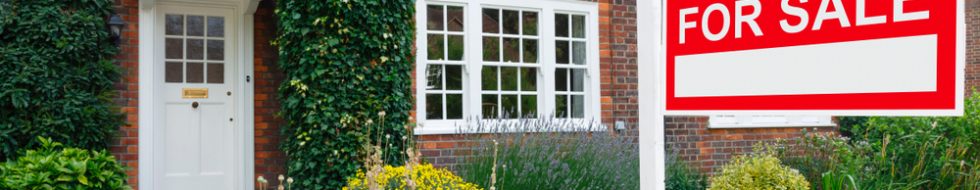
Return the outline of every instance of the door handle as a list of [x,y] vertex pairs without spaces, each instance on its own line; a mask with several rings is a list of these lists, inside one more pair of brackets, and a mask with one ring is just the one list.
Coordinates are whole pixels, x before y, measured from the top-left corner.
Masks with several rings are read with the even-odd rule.
[[191,106],[193,107],[191,108],[197,109],[199,107],[199,103],[195,101],[196,102],[193,102]]

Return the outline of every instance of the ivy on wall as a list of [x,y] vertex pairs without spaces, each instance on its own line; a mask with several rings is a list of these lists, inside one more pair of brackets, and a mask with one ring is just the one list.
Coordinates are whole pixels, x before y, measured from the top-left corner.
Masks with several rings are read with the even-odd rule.
[[111,60],[117,49],[112,42],[104,20],[111,14],[113,0],[0,0],[0,160],[11,159],[24,149],[39,147],[38,136],[45,136],[69,146],[92,149],[104,149],[122,122],[122,116],[112,102],[114,83],[119,79],[120,71]]
[[[282,104],[281,115],[287,123],[282,129],[283,137],[282,147],[288,158],[287,165],[288,175],[296,179],[295,188],[316,190],[325,189],[338,189],[344,185],[346,178],[356,173],[364,159],[367,142],[381,142],[386,163],[402,163],[401,151],[405,143],[399,140],[407,133],[404,125],[409,119],[409,112],[413,107],[411,91],[413,61],[412,50],[414,35],[414,2],[410,0],[334,0],[328,1],[284,0],[278,2],[276,13],[279,20],[279,35],[273,43],[279,47],[279,65],[285,73],[284,81],[279,90]],[[387,112],[384,122],[379,121],[378,112]],[[367,124],[373,118],[375,125]]]

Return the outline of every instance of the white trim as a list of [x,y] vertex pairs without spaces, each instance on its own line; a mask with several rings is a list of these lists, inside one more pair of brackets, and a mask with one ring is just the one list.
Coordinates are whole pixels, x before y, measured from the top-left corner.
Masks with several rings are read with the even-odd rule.
[[709,117],[708,128],[711,129],[726,129],[749,128],[791,128],[814,127],[835,127],[836,125],[832,120],[832,116],[825,116],[773,115],[714,115]]
[[637,1],[637,35],[638,69],[638,77],[639,117],[639,135],[640,169],[640,189],[644,190],[657,189],[665,189],[665,181],[666,169],[665,156],[664,115],[666,98],[661,94],[665,91],[666,81],[662,79],[666,75],[663,58],[665,52],[663,27],[665,15],[664,4],[666,0],[648,0],[644,1]]
[[239,123],[238,127],[243,127],[244,134],[239,135],[238,143],[242,143],[243,148],[241,153],[240,184],[245,189],[254,189],[254,117],[254,83],[250,81],[245,81],[244,77],[254,75],[254,61],[252,56],[254,52],[254,19],[253,15],[256,10],[260,0],[243,0],[239,2],[202,2],[198,1],[190,2],[185,1],[163,2],[156,0],[140,0],[138,11],[139,16],[138,73],[138,85],[140,89],[138,93],[138,129],[139,133],[138,138],[138,179],[139,189],[150,190],[154,189],[154,160],[155,156],[154,143],[154,136],[155,110],[155,97],[156,92],[161,91],[155,83],[154,63],[157,57],[155,45],[161,43],[156,32],[162,26],[157,22],[158,12],[161,5],[232,8],[234,13],[232,19],[236,22],[236,31],[237,40],[233,43],[238,44],[236,59],[240,64],[237,75],[241,77],[235,89],[241,89],[241,96],[237,96],[237,117],[244,123]]
[[[518,66],[522,68],[537,68],[537,91],[532,93],[537,96],[537,107],[540,117],[551,115],[554,108],[554,75],[544,73],[554,73],[556,68],[553,53],[555,49],[554,13],[586,14],[587,61],[588,65],[580,67],[588,70],[586,76],[585,103],[585,120],[601,121],[601,112],[599,39],[598,4],[593,2],[562,0],[532,1],[506,0],[422,0],[416,2],[416,44],[416,69],[415,73],[416,119],[421,127],[415,131],[415,135],[440,134],[454,134],[463,131],[460,126],[476,126],[470,118],[479,118],[482,111],[481,101],[483,93],[481,77],[483,66]],[[523,39],[538,39],[538,64],[516,65],[488,63],[482,62],[482,39],[485,35],[482,31],[482,8],[491,8],[534,11],[538,13],[538,36],[532,37],[519,35],[487,34],[493,36],[516,37]],[[426,88],[426,67],[429,63],[440,64],[463,64],[463,99],[464,119],[454,120],[426,120]],[[464,61],[427,61],[427,35],[430,33],[427,28],[427,7],[430,3],[463,7],[465,23],[464,32],[449,32],[464,35]],[[504,91],[496,94],[526,94],[516,92]],[[446,32],[435,32],[439,34]]]

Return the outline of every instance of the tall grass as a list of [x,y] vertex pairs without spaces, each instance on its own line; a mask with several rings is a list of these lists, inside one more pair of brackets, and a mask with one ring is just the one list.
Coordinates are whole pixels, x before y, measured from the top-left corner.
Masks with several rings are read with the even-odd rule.
[[515,189],[531,189],[542,190],[557,189],[596,190],[619,189],[639,189],[639,164],[638,151],[635,138],[622,136],[607,132],[606,128],[593,124],[583,124],[557,119],[537,119],[533,120],[505,121],[491,120],[475,121],[476,127],[466,129],[465,132],[484,134],[474,136],[469,140],[474,143],[473,155],[461,159],[457,169],[459,175],[467,181],[475,183],[483,187],[508,190]]

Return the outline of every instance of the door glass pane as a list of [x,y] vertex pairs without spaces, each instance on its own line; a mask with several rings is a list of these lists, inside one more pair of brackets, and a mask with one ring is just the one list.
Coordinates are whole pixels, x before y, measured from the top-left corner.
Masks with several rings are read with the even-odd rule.
[[224,35],[224,18],[222,17],[217,17],[209,16],[207,22],[208,25],[207,30],[208,30],[207,35],[210,37],[223,37]]
[[536,86],[537,72],[536,68],[521,68],[521,90],[524,91],[536,91]]
[[431,60],[444,60],[444,36],[441,34],[429,34],[428,37],[428,59]]
[[484,66],[482,70],[482,88],[483,90],[494,91],[498,90],[498,84],[497,80],[498,78],[498,74],[497,67]]
[[208,60],[224,60],[224,41],[222,40],[208,40],[207,45],[207,54]]
[[537,40],[531,39],[524,39],[523,42],[523,62],[526,63],[537,63],[538,61],[538,47]]
[[557,68],[556,70],[555,79],[555,83],[556,91],[568,91],[568,69]]
[[165,65],[165,82],[172,83],[178,83],[183,82],[183,64],[180,62],[166,62]]
[[428,65],[428,67],[426,77],[427,84],[426,89],[429,90],[442,90],[443,88],[442,81],[443,83],[442,69],[442,65]]
[[518,89],[518,69],[515,67],[502,67],[500,68],[501,76],[501,89],[505,91],[517,91]]
[[443,30],[444,23],[443,22],[443,6],[439,5],[429,5],[427,8],[427,28],[430,30]]
[[499,108],[498,103],[498,95],[482,95],[482,105],[481,103],[482,110],[482,114],[484,119],[488,119],[497,118],[499,114],[498,113]]
[[537,116],[537,102],[536,95],[522,95],[521,98],[521,117],[526,118],[536,118]]
[[503,117],[509,119],[513,119],[517,118],[520,114],[518,111],[518,96],[516,95],[501,95],[502,114],[505,116]]
[[482,18],[483,22],[483,32],[486,33],[499,33],[499,10],[497,9],[483,9],[483,14]]
[[536,36],[538,31],[538,16],[537,12],[530,12],[526,11],[522,13],[523,27],[523,34],[526,35]]
[[448,30],[451,31],[463,31],[464,27],[464,16],[463,12],[464,12],[462,7],[454,6],[447,6],[447,14]]
[[187,64],[186,62],[186,82],[189,83],[203,83],[204,81],[204,65],[205,64],[201,63],[188,62]]
[[556,42],[556,63],[561,64],[568,64],[569,62],[569,51],[570,53],[569,45],[568,41],[564,41],[558,40]]
[[165,41],[165,58],[168,59],[183,59],[183,39],[171,38],[166,38]]
[[187,16],[187,36],[204,36],[204,17],[202,16]]
[[464,39],[462,35],[449,35],[448,38],[449,51],[448,49],[449,56],[449,60],[456,61],[458,61],[463,60],[464,50]]
[[556,98],[556,104],[555,117],[560,118],[567,118],[568,106],[568,96],[566,95],[557,95]]
[[576,41],[578,42],[573,42],[573,63],[579,65],[583,65],[585,64],[586,54],[586,47],[585,42],[580,42]]
[[426,118],[429,119],[441,119],[443,118],[442,107],[442,94],[427,94],[426,97]]
[[186,59],[191,60],[203,60],[204,58],[204,41],[200,39],[187,39],[187,48],[186,55],[187,55]]
[[449,90],[462,90],[463,83],[462,80],[462,68],[464,68],[460,65],[445,65],[446,79],[446,89]]
[[506,34],[519,34],[519,20],[518,11],[510,10],[503,10],[503,32]]
[[495,62],[500,60],[500,45],[499,38],[497,37],[483,37],[483,60],[486,61],[491,61]]
[[165,30],[165,34],[168,35],[183,35],[183,26],[184,20],[183,15],[171,15],[169,14],[165,16],[165,26],[166,24]]
[[572,17],[572,29],[573,37],[578,38],[584,38],[585,34],[585,17],[582,15],[575,15],[573,16]]
[[569,18],[567,14],[556,14],[555,21],[555,27],[556,36],[561,37],[568,37],[569,29],[568,22],[569,24]]
[[216,63],[211,63],[207,64],[207,83],[216,84],[223,84],[224,82],[224,64]]
[[585,69],[574,69],[572,70],[571,81],[571,90],[575,92],[584,92],[585,73]]
[[447,111],[446,109],[447,118],[445,119],[462,119],[463,117],[463,111],[462,94],[447,94],[446,97],[446,105]]
[[572,99],[571,104],[571,114],[572,118],[584,118],[584,97],[581,95],[572,95],[571,98]]
[[503,43],[504,47],[503,52],[504,58],[504,62],[515,63],[521,62],[520,61],[520,54],[519,56],[520,51],[519,40],[516,38],[504,38]]

